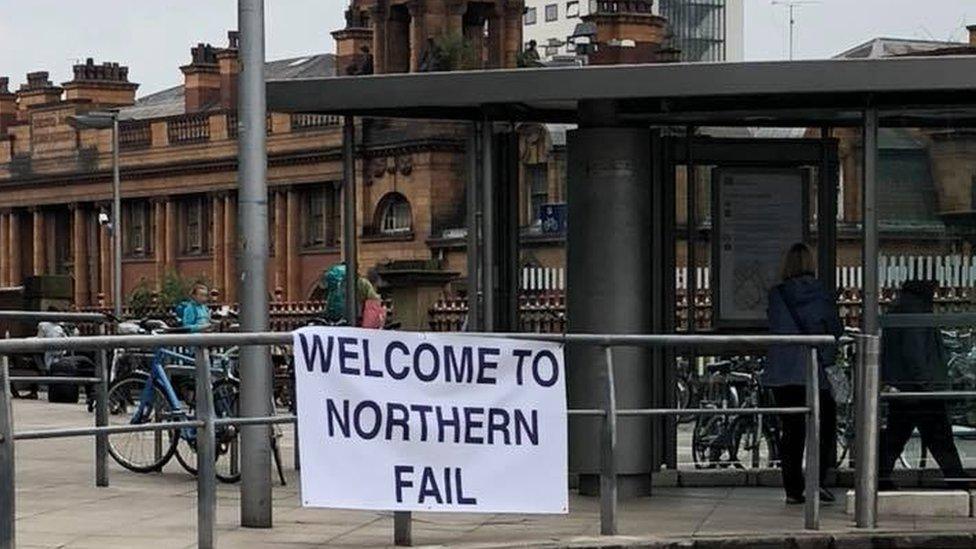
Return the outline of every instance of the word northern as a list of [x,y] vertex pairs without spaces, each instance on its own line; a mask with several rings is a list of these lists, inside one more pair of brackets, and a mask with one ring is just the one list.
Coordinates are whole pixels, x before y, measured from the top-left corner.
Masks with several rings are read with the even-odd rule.
[[[440,381],[448,383],[494,385],[498,382],[497,375],[501,350],[493,347],[456,346],[448,344],[437,346],[425,342],[412,347],[401,341],[394,340],[385,346],[380,363],[374,363],[369,339],[363,338],[310,335],[299,333],[299,346],[308,372],[328,373],[335,367],[340,374],[347,375],[403,380],[411,377],[425,383]],[[519,386],[530,380],[541,387],[552,387],[558,382],[560,371],[558,359],[551,351],[545,350],[535,353],[528,350],[514,349],[511,356],[516,359],[515,380]]]
[[326,401],[326,425],[328,437],[339,437],[348,439],[354,436],[362,440],[409,441],[464,444],[539,445],[539,413],[534,409],[524,411],[520,409],[488,408],[477,406],[445,406],[388,402],[384,405],[370,400],[352,403],[347,399],[338,402],[328,397]]

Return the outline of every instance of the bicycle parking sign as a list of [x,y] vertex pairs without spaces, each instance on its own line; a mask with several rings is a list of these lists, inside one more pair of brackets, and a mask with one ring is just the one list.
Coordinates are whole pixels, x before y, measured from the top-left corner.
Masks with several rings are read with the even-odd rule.
[[379,510],[466,512],[567,513],[567,417],[563,353],[561,344],[508,339],[341,328],[307,327],[294,334],[303,505],[308,506]]

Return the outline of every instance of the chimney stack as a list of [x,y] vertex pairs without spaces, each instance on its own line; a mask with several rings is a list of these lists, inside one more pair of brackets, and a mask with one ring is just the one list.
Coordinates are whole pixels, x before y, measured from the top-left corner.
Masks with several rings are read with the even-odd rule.
[[74,79],[63,84],[66,100],[85,101],[101,106],[108,106],[115,107],[132,105],[135,101],[135,93],[139,85],[128,81],[128,67],[121,66],[117,63],[106,62],[96,66],[92,58],[88,58],[84,64],[77,64],[73,66]]
[[649,63],[668,61],[674,54],[664,52],[663,45],[667,39],[668,22],[666,18],[653,14],[653,0],[599,0],[594,2],[590,13],[582,18],[583,23],[592,23],[595,27],[595,35],[591,39],[595,50],[589,54],[589,63],[595,65]]
[[335,66],[336,76],[345,76],[353,74],[363,65],[368,55],[372,54],[371,50],[373,45],[373,31],[357,10],[350,8],[346,13],[346,28],[331,33],[336,43],[336,62]]
[[18,105],[18,118],[23,121],[27,119],[27,111],[30,107],[55,103],[60,101],[63,90],[63,88],[53,85],[49,78],[49,73],[46,71],[35,71],[27,74],[27,84],[22,84],[16,94]]
[[969,34],[969,45],[976,48],[976,24],[970,25],[966,27]]
[[220,79],[220,104],[223,109],[237,109],[239,62],[239,31],[228,31],[228,47],[217,51],[216,55]]
[[184,89],[185,109],[187,113],[203,111],[218,105],[221,99],[221,77],[217,57],[217,50],[209,44],[200,43],[191,49],[191,63],[180,68],[184,75]]
[[17,114],[16,95],[9,91],[9,78],[5,76],[0,78],[0,136],[5,135],[7,131],[7,127],[15,122],[17,118]]

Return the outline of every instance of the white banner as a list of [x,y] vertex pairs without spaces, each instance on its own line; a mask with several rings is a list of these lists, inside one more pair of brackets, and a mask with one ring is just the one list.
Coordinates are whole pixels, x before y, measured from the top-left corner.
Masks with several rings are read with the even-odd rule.
[[302,499],[305,506],[379,510],[514,513],[567,513],[567,419],[563,349],[559,344],[506,339],[342,328],[310,327],[294,332]]

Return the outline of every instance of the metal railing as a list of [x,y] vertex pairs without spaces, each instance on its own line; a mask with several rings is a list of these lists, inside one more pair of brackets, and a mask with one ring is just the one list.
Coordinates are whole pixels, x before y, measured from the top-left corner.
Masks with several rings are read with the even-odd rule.
[[[0,340],[0,446],[0,547],[13,547],[15,527],[14,441],[85,436],[105,437],[117,433],[162,430],[186,427],[198,429],[198,499],[197,530],[199,547],[214,547],[216,501],[216,477],[214,469],[215,428],[220,425],[264,425],[295,422],[295,416],[215,418],[210,383],[208,347],[245,345],[255,346],[291,344],[292,333],[267,333],[177,334]],[[819,529],[820,414],[819,383],[816,347],[837,343],[832,336],[776,336],[533,334],[467,334],[463,335],[583,344],[603,348],[606,376],[603,409],[569,409],[569,416],[595,416],[604,418],[601,438],[600,507],[601,534],[617,535],[617,472],[616,467],[617,417],[624,416],[708,415],[718,413],[727,415],[776,414],[805,414],[808,420],[804,526],[808,529]],[[196,418],[185,421],[145,425],[130,425],[14,432],[9,385],[7,354],[67,350],[106,350],[118,348],[151,348],[173,346],[196,347]],[[616,402],[613,349],[617,347],[670,348],[765,348],[774,345],[799,345],[809,348],[806,364],[806,407],[722,409],[677,409],[665,408],[617,409]],[[397,545],[411,545],[411,513],[394,512],[394,540]]]

